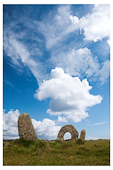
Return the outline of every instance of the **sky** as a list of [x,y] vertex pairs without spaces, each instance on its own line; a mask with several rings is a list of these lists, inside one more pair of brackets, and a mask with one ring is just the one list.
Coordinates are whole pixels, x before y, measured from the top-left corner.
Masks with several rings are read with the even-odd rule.
[[[36,133],[39,139],[45,139],[52,140],[56,139],[59,131],[64,125],[72,124],[77,129],[79,136],[82,129],[86,129],[86,140],[95,139],[110,139],[110,41],[110,4],[68,4],[38,5],[5,5],[3,7],[3,139],[14,139],[18,138],[18,116],[23,113],[29,113]],[[70,133],[66,133],[63,139],[67,139],[71,137]]]

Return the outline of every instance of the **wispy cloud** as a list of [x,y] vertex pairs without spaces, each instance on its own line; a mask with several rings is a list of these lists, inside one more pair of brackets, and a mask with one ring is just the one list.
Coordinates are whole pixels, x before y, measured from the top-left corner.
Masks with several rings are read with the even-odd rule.
[[67,73],[73,76],[77,76],[81,78],[83,78],[85,75],[91,81],[99,81],[102,86],[107,80],[109,76],[110,66],[110,61],[108,60],[103,61],[105,62],[99,63],[98,59],[99,58],[95,56],[95,58],[91,52],[91,50],[86,47],[84,48],[80,48],[77,50],[74,49],[74,48],[69,51],[64,52],[62,51],[61,53],[57,52],[58,53],[53,53],[50,60],[53,64],[55,66],[63,68]]
[[[59,44],[66,39],[66,37],[70,36],[72,32],[76,34],[77,30],[81,29],[80,33],[85,35],[85,40],[92,41],[96,42],[103,39],[103,38],[108,37],[108,39],[110,39],[110,5],[106,5],[102,4],[103,5],[94,5],[94,8],[92,9],[92,13],[89,13],[84,16],[81,18],[72,15],[73,11],[71,9],[71,5],[62,5],[58,7],[56,13],[52,12],[45,18],[40,22],[34,22],[37,26],[38,27],[38,31],[42,33],[44,35],[46,42],[46,48],[50,50],[52,48]],[[108,40],[107,40],[108,43],[110,41]]]
[[70,11],[70,7],[72,6],[68,5],[62,5],[64,6],[60,5],[62,6],[58,7],[57,12],[55,15],[54,12],[49,14],[45,19],[44,17],[44,20],[40,22],[36,22],[38,29],[38,31],[42,33],[44,35],[46,42],[46,48],[49,50],[55,46],[59,44],[59,42],[63,41],[66,37],[71,31],[70,32],[71,27],[70,25],[71,23],[69,19]]
[[[101,137],[102,136],[98,137],[92,136],[88,136],[84,139],[89,140],[94,140],[105,139],[105,138]],[[106,138],[107,139],[109,140],[111,138]]]
[[102,67],[99,71],[99,79],[101,83],[102,86],[105,82],[106,82],[108,78],[110,73],[109,74],[110,70],[110,62],[111,61],[107,60],[102,63]]
[[108,122],[109,121],[104,121],[106,122],[95,123],[97,124],[89,125],[90,126],[94,126],[104,124]]
[[[98,60],[98,56],[94,56],[91,52],[91,50],[86,47],[84,43],[82,35],[84,34],[86,39],[89,41],[93,41],[95,42],[101,40],[105,37],[110,37],[109,30],[109,5],[95,5],[90,14],[87,14],[81,18],[72,15],[73,12],[70,5],[61,5],[56,7],[56,10],[51,11],[46,17],[42,17],[42,21],[38,21],[35,19],[31,20],[30,18],[25,19],[19,18],[19,20],[12,23],[8,26],[4,26],[4,49],[7,55],[11,58],[13,65],[17,69],[23,71],[23,66],[28,67],[36,79],[39,85],[44,79],[48,79],[49,73],[48,75],[47,71],[54,67],[61,67],[69,74],[75,76],[79,76],[82,78],[86,77],[89,78],[89,81],[99,81],[102,86],[107,80],[109,76],[109,59],[105,60],[100,64]],[[79,34],[81,41],[75,43],[76,40],[73,39],[73,35],[76,35]],[[48,51],[50,52],[46,59],[45,55]],[[19,29],[19,34],[16,33],[19,27],[23,29]],[[79,28],[80,29],[85,31],[80,31],[78,34]],[[41,35],[42,33],[43,37],[37,35]],[[18,22],[20,24],[18,27]],[[104,27],[106,29],[101,29]],[[67,40],[70,38],[70,41]]]
[[4,80],[4,82],[13,88],[14,88],[14,85],[10,82],[8,80]]
[[4,80],[4,84],[5,83],[11,87],[13,88],[20,93],[22,92],[14,86],[16,85],[14,85],[8,80]]
[[[100,85],[102,85],[108,80],[110,63],[108,59],[103,61],[103,63],[99,63],[98,56],[94,56],[91,52],[91,50],[86,47],[83,46],[85,46],[84,42],[76,43],[76,44],[71,42],[73,41],[72,35],[76,35],[77,31],[81,29],[79,37],[84,34],[85,38],[84,40],[92,41],[96,42],[98,41],[102,41],[102,39],[106,37],[110,38],[110,31],[109,27],[110,19],[110,6],[108,5],[94,5],[94,8],[92,9],[92,13],[86,15],[79,19],[77,16],[72,16],[71,6],[66,5],[68,6],[61,6],[57,9],[57,13],[53,15],[52,16],[52,12],[47,18],[37,24],[39,24],[38,30],[44,35],[46,42],[46,48],[51,51],[51,57],[48,62],[52,63],[55,67],[60,67],[64,69],[65,71],[71,75],[76,76],[80,76],[82,79],[85,75],[89,80],[90,81],[99,81]],[[71,37],[70,41],[65,43],[66,38],[68,39]],[[80,48],[79,44],[84,48]],[[105,28],[104,30],[101,28]],[[106,69],[106,74],[105,72]]]
[[[18,40],[18,38],[15,33],[8,29],[9,30],[5,29],[7,30],[4,30],[4,49],[6,54],[10,57],[14,67],[17,69],[22,70],[22,73],[24,68],[24,67],[28,67],[36,79],[39,84],[45,78],[42,76],[46,76],[46,72],[44,72],[45,68],[39,60],[38,58],[38,54],[39,56],[41,55],[40,50],[37,49],[37,48],[30,50],[23,42],[23,41]],[[37,55],[36,53],[37,51]]]

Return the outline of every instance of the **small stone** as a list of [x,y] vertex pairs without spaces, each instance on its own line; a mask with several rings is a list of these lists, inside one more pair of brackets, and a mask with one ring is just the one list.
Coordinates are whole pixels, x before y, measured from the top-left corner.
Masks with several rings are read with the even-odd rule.
[[59,132],[57,138],[57,140],[64,141],[64,137],[63,139],[65,133],[68,132],[72,133],[71,134],[71,140],[76,140],[78,137],[78,132],[73,125],[66,125],[62,127]]
[[80,138],[84,140],[85,139],[86,131],[84,128],[83,130],[81,130]]
[[38,138],[35,131],[33,126],[32,123],[30,116],[28,113],[24,113],[20,115],[18,119],[18,130],[20,138],[22,138],[26,140],[34,140],[32,141],[38,140]]

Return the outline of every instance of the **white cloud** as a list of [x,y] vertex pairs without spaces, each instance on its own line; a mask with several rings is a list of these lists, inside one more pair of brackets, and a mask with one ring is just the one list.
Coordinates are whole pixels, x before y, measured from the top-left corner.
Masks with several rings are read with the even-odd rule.
[[[39,139],[47,139],[49,140],[56,139],[59,131],[61,127],[62,126],[56,126],[55,120],[54,122],[53,120],[44,118],[42,121],[38,121],[34,119],[31,119],[35,130],[37,135]],[[3,139],[14,139],[19,138],[18,131],[18,126],[17,121],[18,123],[18,118],[20,114],[19,110],[17,108],[15,111],[12,109],[8,112],[6,114],[4,110],[3,115]]]
[[78,18],[77,16],[73,16],[72,13],[74,11],[71,11],[71,5],[61,5],[61,6],[57,8],[57,12],[49,13],[49,15],[40,22],[34,22],[38,28],[38,31],[42,33],[44,35],[46,42],[46,48],[49,49],[56,46],[57,44],[58,46],[60,42],[64,41],[67,36],[71,33],[73,33],[80,29],[82,34],[83,32],[86,40],[97,42],[95,41],[101,40],[106,37],[108,37],[109,39],[108,41],[107,39],[108,45],[110,41],[110,5],[103,4],[99,5],[94,5],[94,8],[92,9],[92,13],[89,13],[82,17],[83,18]]
[[93,126],[103,124],[107,123],[109,121],[104,121],[106,122],[95,123],[97,124],[90,125],[88,126]]
[[[63,68],[66,72],[72,75],[81,77],[85,75],[90,80],[97,80],[97,76],[100,81],[102,86],[109,76],[109,62],[102,63],[103,67],[100,71],[101,65],[98,61],[99,60],[92,57],[91,51],[87,48],[82,48],[78,49],[77,47],[79,43],[76,43],[76,48],[79,50],[75,50],[75,45],[67,44],[64,42],[63,45],[59,42],[61,42],[68,39],[65,38],[79,29],[84,30],[84,34],[86,39],[95,41],[100,40],[107,36],[109,37],[109,24],[107,24],[107,20],[109,23],[109,5],[95,5],[93,9],[91,14],[88,14],[80,19],[76,16],[71,15],[72,11],[71,10],[71,5],[62,5],[57,8],[57,11],[53,11],[49,13],[49,15],[39,22],[34,20],[32,22],[28,20],[28,29],[30,27],[34,30],[38,29],[38,31],[44,35],[46,42],[46,48],[51,49],[52,55],[51,59],[46,62],[41,62],[45,60],[39,60],[39,56],[42,55],[41,48],[36,48],[36,47],[31,50],[24,44],[24,39],[28,38],[25,32],[21,32],[20,37],[12,31],[14,28],[14,24],[8,28],[4,27],[4,49],[7,54],[12,60],[13,64],[14,64],[16,69],[23,71],[22,65],[28,67],[36,79],[39,84],[46,77],[48,78],[47,70],[49,69],[54,62],[54,66]],[[34,37],[34,31],[33,34],[30,38],[34,40],[34,39],[39,37]],[[106,66],[107,70],[106,77],[104,72]],[[68,52],[63,52],[65,47],[65,50]],[[99,29],[94,29],[96,27]],[[111,40],[106,40],[109,42]],[[61,48],[56,48],[59,46]],[[42,45],[42,40],[41,43]]]
[[[87,40],[88,40],[96,42],[99,40],[101,40],[105,37],[108,37],[110,39],[110,5],[106,4],[101,4],[97,5],[94,5],[94,7],[91,14],[86,14],[88,15],[84,16],[80,19],[77,18],[77,16],[74,16],[70,15],[70,19],[74,24],[78,23],[78,28],[83,29],[86,41]],[[110,40],[108,40],[108,45],[110,41]]]
[[[84,48],[80,48],[77,50],[75,50],[76,46],[79,46],[77,42],[74,46],[70,44],[66,44],[62,46],[61,42],[63,42],[66,38],[68,36],[80,29],[82,31],[80,32],[84,34],[86,40],[97,42],[98,40],[102,41],[103,38],[108,37],[107,43],[108,42],[109,44],[110,40],[110,5],[103,4],[101,5],[94,5],[94,8],[92,8],[92,12],[87,14],[81,18],[79,18],[76,16],[71,15],[72,11],[71,10],[71,6],[69,5],[62,6],[62,5],[57,9],[57,13],[53,15],[52,16],[53,13],[50,14],[47,21],[46,19],[38,24],[39,24],[38,30],[43,34],[46,40],[46,45],[47,49],[51,49],[52,51],[52,55],[50,60],[49,61],[50,63],[51,61],[55,68],[56,67],[60,67],[64,69],[69,74],[74,76],[85,77],[89,78],[90,81],[99,81],[100,85],[103,85],[107,80],[109,76],[109,61],[105,60],[102,64],[98,61],[98,57],[94,57],[90,50],[86,47]],[[107,70],[106,74],[103,74],[106,66]],[[108,49],[104,48],[104,55]],[[60,48],[57,47],[59,46]]]
[[6,139],[18,138],[18,131],[17,124],[18,116],[20,115],[20,111],[19,113],[18,109],[14,110],[16,111],[11,110],[7,113],[3,112],[3,138]]
[[42,33],[44,35],[46,42],[46,47],[47,49],[51,49],[53,47],[60,44],[58,43],[61,42],[66,38],[68,34],[72,32],[73,30],[75,31],[76,26],[71,23],[69,17],[71,13],[70,5],[62,5],[57,9],[57,13],[54,14],[54,12],[49,14],[47,18],[40,22],[36,22],[38,29],[38,31]]
[[[43,100],[47,98],[51,98],[50,104],[50,109],[47,110],[47,114],[48,113],[52,115],[56,115],[59,116],[57,121],[60,122],[60,120],[66,122],[66,121],[79,122],[87,117],[88,117],[88,113],[86,111],[88,107],[91,107],[97,104],[101,103],[102,99],[103,98],[99,95],[95,95],[95,96],[89,93],[89,90],[92,89],[87,80],[88,79],[83,79],[82,81],[77,77],[73,77],[66,73],[65,74],[62,68],[55,67],[57,68],[51,70],[51,79],[44,81],[40,84],[39,88],[33,96],[39,100]],[[59,115],[64,115],[64,117],[62,117]]]
[[56,125],[57,124],[62,122],[67,123],[68,122],[66,118],[67,117],[64,117],[58,116],[58,118],[59,119],[55,120]]
[[65,53],[63,52],[59,54],[60,53],[54,54],[52,55],[51,60],[51,61],[55,66],[63,68],[67,73],[73,76],[83,77],[85,76],[90,79],[88,80],[99,81],[101,86],[102,85],[107,81],[107,80],[109,76],[109,70],[110,64],[109,60],[104,61],[103,63],[99,63],[97,55],[95,58],[92,54],[90,50],[86,46],[85,48],[81,48],[77,50],[73,49]]
[[[34,119],[31,119],[33,125],[37,135],[39,139],[43,139],[54,140],[57,138],[58,133],[61,128],[61,126],[55,125],[61,122],[60,118],[58,118],[59,120],[59,122],[49,119],[45,118],[41,121],[38,121]],[[11,110],[7,112],[6,114],[4,109],[3,116],[3,139],[17,139],[19,138],[18,131],[18,126],[17,121],[18,123],[18,118],[20,114],[19,110],[17,109],[14,111],[13,109],[9,109]],[[100,137],[92,137],[86,136],[86,140],[90,140],[91,139],[96,140],[102,138]],[[70,133],[67,133],[64,135],[64,139],[67,139],[71,137],[71,135]],[[109,122],[107,121],[103,122],[102,122],[91,125],[92,126],[103,124]]]
[[4,80],[4,82],[13,88],[14,88],[14,85],[10,82],[8,80]]
[[42,139],[55,140],[56,140],[58,133],[61,128],[61,126],[56,126],[55,121],[45,118],[41,121],[37,121],[34,119],[32,119],[32,122],[35,130],[37,134],[38,138]]
[[98,70],[99,66],[98,60],[93,58],[91,52],[88,48],[84,47],[86,48],[81,48],[77,50],[74,50],[74,49],[69,53],[68,54],[67,58],[68,58],[67,62],[67,66],[68,66],[67,70],[69,73],[69,74],[73,75],[77,76],[75,75],[81,76],[82,74],[86,74],[88,78],[95,74]]
[[[46,76],[46,73],[44,73],[44,68],[42,64],[38,59],[38,58],[33,59],[32,53],[34,52],[32,51],[30,52],[29,50],[22,42],[18,41],[16,35],[9,30],[5,30],[4,33],[4,49],[8,56],[11,58],[13,65],[16,69],[21,69],[19,70],[23,71],[22,62],[24,66],[28,67],[36,79],[39,84],[43,79],[44,76]],[[40,52],[39,50],[39,54],[40,56]],[[6,32],[9,31],[9,33]],[[42,72],[43,69],[43,74]],[[38,52],[38,49],[37,50]],[[38,56],[38,53],[37,54]]]
[[111,45],[111,41],[110,39],[106,42],[110,45]]
[[76,16],[69,15],[71,16],[69,17],[72,22],[72,23],[77,24],[79,22],[79,18]]
[[110,61],[108,60],[106,60],[106,61],[102,63],[102,67],[99,71],[99,76],[100,74],[99,80],[101,81],[101,85],[103,85],[107,80],[109,76],[110,65]]

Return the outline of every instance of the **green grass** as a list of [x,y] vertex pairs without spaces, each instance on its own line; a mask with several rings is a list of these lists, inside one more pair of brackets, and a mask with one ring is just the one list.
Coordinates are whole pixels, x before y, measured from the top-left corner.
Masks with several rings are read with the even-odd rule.
[[94,140],[87,141],[83,141],[79,139],[76,141],[68,141],[62,142],[58,141],[52,142],[44,140],[32,141],[26,141],[23,139],[20,139],[13,141],[8,144],[3,143],[3,165],[110,165],[110,140],[100,140],[92,141]]

